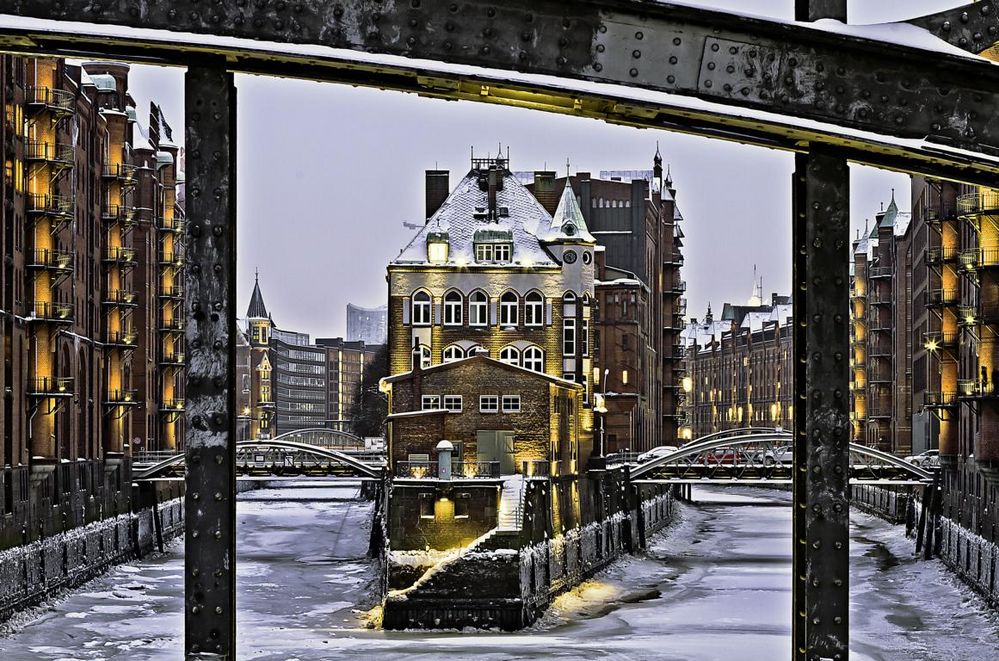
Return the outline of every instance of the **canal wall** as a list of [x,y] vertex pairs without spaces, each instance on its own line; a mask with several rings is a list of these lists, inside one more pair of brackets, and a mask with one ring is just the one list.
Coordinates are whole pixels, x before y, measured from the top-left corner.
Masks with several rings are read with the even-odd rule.
[[524,478],[523,508],[518,528],[512,529],[490,528],[468,544],[456,549],[392,549],[399,540],[392,540],[385,560],[389,590],[383,606],[382,625],[385,629],[494,628],[511,631],[529,626],[545,611],[557,595],[572,588],[623,555],[644,549],[649,538],[675,518],[677,498],[669,486],[631,483],[627,468],[591,472],[583,477],[566,480],[537,477]]
[[133,486],[131,500],[135,510],[108,517],[38,538],[27,543],[0,551],[0,621],[6,620],[16,612],[36,604],[60,591],[77,586],[118,564],[147,554],[161,547],[164,542],[183,533],[184,522],[183,481],[167,480]]

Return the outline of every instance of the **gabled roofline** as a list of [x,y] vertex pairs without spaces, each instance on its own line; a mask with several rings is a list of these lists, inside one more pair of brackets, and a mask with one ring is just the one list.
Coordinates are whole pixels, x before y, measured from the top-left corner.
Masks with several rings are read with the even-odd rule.
[[[485,361],[491,365],[504,369],[517,371],[527,375],[545,380],[560,386],[583,390],[583,385],[544,373],[534,371],[518,366],[508,364],[484,355],[476,355],[446,363],[442,363],[420,370],[421,374],[433,373],[450,369],[478,360]],[[414,370],[389,376],[381,380],[386,383],[394,383],[411,379],[415,374]]]

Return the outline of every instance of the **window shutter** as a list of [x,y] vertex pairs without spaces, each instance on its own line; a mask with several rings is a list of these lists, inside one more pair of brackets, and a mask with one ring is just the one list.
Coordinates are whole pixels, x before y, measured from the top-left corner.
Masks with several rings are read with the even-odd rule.
[[546,301],[545,318],[545,324],[550,326],[552,324],[552,320],[553,312],[552,304],[549,300],[547,303]]
[[442,303],[434,303],[434,324],[439,325],[442,323]]
[[403,300],[403,308],[402,323],[406,325],[410,324],[411,302],[411,298],[406,296]]
[[492,325],[498,325],[498,302],[495,300],[490,303],[490,314],[491,318],[490,323]]

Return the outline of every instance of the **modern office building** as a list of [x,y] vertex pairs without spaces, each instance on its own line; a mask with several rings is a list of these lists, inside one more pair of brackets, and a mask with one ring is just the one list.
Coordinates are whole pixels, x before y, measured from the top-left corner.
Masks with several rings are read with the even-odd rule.
[[378,345],[385,344],[387,337],[387,306],[383,305],[375,308],[365,308],[348,303],[347,307],[346,328],[346,341],[351,342],[363,342],[369,345]]

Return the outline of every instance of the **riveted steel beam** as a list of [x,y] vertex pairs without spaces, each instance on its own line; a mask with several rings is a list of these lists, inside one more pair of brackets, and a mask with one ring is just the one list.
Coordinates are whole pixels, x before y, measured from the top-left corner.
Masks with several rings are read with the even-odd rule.
[[971,53],[981,53],[994,46],[999,39],[999,4],[993,0],[982,2],[975,2],[941,12],[907,21],[912,25],[926,29],[932,34],[954,46]]
[[414,0],[395,2],[300,0],[210,2],[198,0],[105,0],[0,0],[0,12],[16,15],[254,39],[287,44],[316,45],[503,70],[622,85],[717,102],[735,108],[748,108],[891,136],[936,142],[967,150],[999,155],[999,71],[986,61],[811,26],[664,3],[613,0],[507,0],[502,3],[479,0]]
[[795,394],[794,400],[793,625],[793,658],[799,660],[848,659],[849,493],[848,489],[849,461],[849,172],[846,162],[837,155],[816,150],[807,155],[797,154],[793,185],[793,250]]
[[232,74],[225,70],[223,61],[215,60],[188,69],[185,82],[186,103],[186,207],[189,236],[186,246],[186,337],[188,361],[186,399],[187,432],[186,443],[185,650],[188,658],[235,658],[235,591],[236,571],[235,548],[235,351],[236,343],[235,284],[236,244],[235,219],[235,90]]

